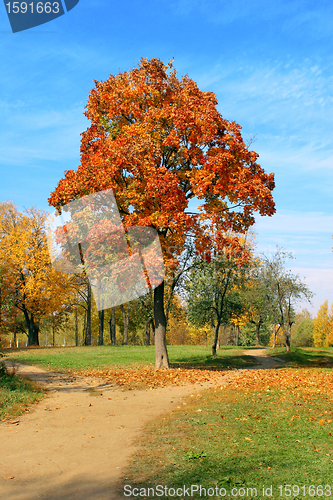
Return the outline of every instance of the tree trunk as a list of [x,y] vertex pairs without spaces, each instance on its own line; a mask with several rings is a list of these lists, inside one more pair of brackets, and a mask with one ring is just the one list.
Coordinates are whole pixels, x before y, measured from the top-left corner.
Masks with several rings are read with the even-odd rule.
[[84,345],[89,346],[91,345],[91,287],[89,282],[88,280],[87,287],[87,300],[86,321],[86,325],[85,340]]
[[124,326],[123,340],[122,344],[125,345],[129,344],[128,343],[129,323],[130,305],[128,302],[127,312],[126,313],[123,304],[120,305],[121,311],[122,311]]
[[274,325],[273,338],[272,348],[274,349],[276,345],[276,338],[277,334],[280,329],[280,324],[279,326],[276,330],[276,325]]
[[52,344],[54,348],[55,345],[55,330],[54,323],[54,319],[52,316]]
[[111,314],[109,322],[110,336],[111,345],[114,346],[116,345],[116,326],[115,311],[115,307],[112,307],[111,310]]
[[79,345],[78,334],[78,321],[77,310],[77,306],[75,309],[75,346],[78,346]]
[[256,345],[259,346],[260,346],[260,341],[259,334],[261,325],[261,321],[260,320],[257,324],[256,322]]
[[291,329],[288,324],[288,328],[286,332],[285,330],[285,338],[286,352],[289,352],[290,350],[291,331]]
[[39,327],[38,323],[35,323],[34,320],[33,313],[29,318],[29,314],[27,310],[23,310],[24,315],[26,323],[28,330],[28,346],[32,346],[34,345],[39,346]]
[[155,326],[154,319],[151,319],[151,325],[152,329],[151,336],[151,344],[154,345],[155,345]]
[[100,310],[102,311],[98,311],[99,325],[99,330],[98,345],[103,345],[104,329],[104,310]]
[[234,345],[237,346],[238,346],[239,342],[239,325],[235,325],[234,328]]
[[145,339],[145,345],[148,346],[150,345],[150,331],[151,319],[148,319],[146,322]]
[[212,347],[212,354],[215,358],[217,354],[216,352],[218,347],[219,341],[219,337],[220,321],[217,321],[217,323],[215,327],[214,338],[214,343]]
[[164,309],[164,281],[154,289],[154,308],[155,330],[155,369],[157,370],[163,367],[169,369],[169,362],[166,344],[166,319]]

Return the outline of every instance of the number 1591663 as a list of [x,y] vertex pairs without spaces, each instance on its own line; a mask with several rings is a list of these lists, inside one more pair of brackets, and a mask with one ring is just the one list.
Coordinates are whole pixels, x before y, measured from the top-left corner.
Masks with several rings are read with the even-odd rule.
[[319,497],[323,496],[328,497],[332,495],[332,490],[330,485],[317,485],[319,486],[311,485],[307,486],[303,485],[304,486],[292,485],[283,485],[278,486],[280,496],[290,497],[302,495],[303,496],[308,495],[311,497]]
[[7,2],[6,6],[8,14],[12,13],[15,14],[21,13],[23,14],[28,13],[32,13],[30,14],[36,13],[40,14],[44,13],[48,14],[49,13],[58,14],[60,9],[59,2],[37,2],[36,4],[33,2],[29,3],[25,2],[17,2]]

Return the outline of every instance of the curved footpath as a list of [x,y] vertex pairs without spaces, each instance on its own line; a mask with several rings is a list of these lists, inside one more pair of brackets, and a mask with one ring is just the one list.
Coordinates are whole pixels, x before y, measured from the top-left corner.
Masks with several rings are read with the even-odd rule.
[[[36,367],[16,364],[18,375],[34,380],[49,391],[48,396],[28,413],[9,421],[0,422],[0,441],[1,445],[0,466],[0,499],[17,500],[123,500],[124,496],[117,494],[120,477],[125,469],[131,455],[135,453],[136,449],[133,443],[143,430],[144,424],[165,412],[169,412],[186,401],[187,397],[207,388],[228,383],[234,372],[229,372],[218,382],[214,381],[203,384],[176,386],[147,390],[122,391],[119,387],[101,383],[101,379],[71,376],[59,373],[49,372]],[[258,358],[258,365],[251,369],[274,368],[281,365],[281,361],[265,357],[265,349],[257,349],[244,352]]]

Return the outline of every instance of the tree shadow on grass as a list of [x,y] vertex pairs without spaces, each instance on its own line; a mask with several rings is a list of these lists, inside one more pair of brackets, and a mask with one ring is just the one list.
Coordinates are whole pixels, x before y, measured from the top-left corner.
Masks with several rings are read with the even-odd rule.
[[189,359],[184,357],[177,360],[177,362],[170,362],[170,368],[182,368],[202,370],[209,370],[214,371],[221,370],[237,368],[236,369],[246,368],[258,364],[257,360],[254,356],[246,355],[232,355],[230,356],[219,356],[215,357],[211,356],[194,356]]
[[78,473],[73,473],[73,477],[65,479],[60,473],[50,474],[43,474],[40,477],[36,470],[36,476],[22,480],[18,477],[1,479],[1,498],[8,500],[37,500],[41,499],[50,500],[119,500],[125,497],[119,493],[119,487],[113,479],[103,478],[104,479],[94,477],[94,471],[92,471],[91,476]]
[[325,367],[329,368],[333,367],[333,351],[323,350],[314,350],[308,349],[294,348],[289,352],[275,352],[271,349],[268,356],[275,356],[285,361],[285,367]]

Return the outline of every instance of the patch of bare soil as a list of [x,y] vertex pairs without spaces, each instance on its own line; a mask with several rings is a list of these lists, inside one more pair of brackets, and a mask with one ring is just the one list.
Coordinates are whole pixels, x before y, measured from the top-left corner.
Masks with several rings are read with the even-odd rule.
[[[17,374],[29,378],[48,390],[48,397],[34,407],[29,413],[10,421],[0,422],[0,440],[1,444],[0,467],[0,498],[8,500],[118,500],[125,497],[117,495],[119,480],[130,458],[135,452],[134,440],[142,433],[144,425],[151,420],[182,405],[188,396],[204,389],[226,384],[234,374],[230,371],[221,373],[220,381],[217,377],[208,382],[143,390],[123,391],[117,386],[97,378],[82,377],[46,371],[36,367],[16,364]],[[245,351],[258,359],[258,368],[273,368],[281,363],[265,357],[264,349]]]
[[[123,391],[110,383],[105,383],[100,379],[95,379],[45,371],[39,368],[25,365],[19,365],[17,374],[35,381],[48,390],[48,397],[34,407],[29,413],[10,421],[0,422],[0,440],[1,444],[0,467],[0,498],[8,500],[35,500],[39,499],[52,500],[117,500],[117,484],[130,456],[136,451],[132,441],[142,432],[144,424],[150,420],[181,405],[190,394],[215,385],[217,381],[177,387],[171,386],[148,390]],[[228,377],[221,374],[221,384]]]
[[260,348],[254,349],[244,351],[243,355],[244,354],[250,355],[256,358],[259,364],[248,368],[249,369],[271,369],[280,367],[284,365],[284,360],[277,357],[268,356],[266,352],[266,348]]

